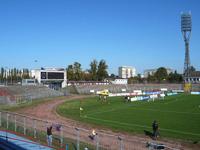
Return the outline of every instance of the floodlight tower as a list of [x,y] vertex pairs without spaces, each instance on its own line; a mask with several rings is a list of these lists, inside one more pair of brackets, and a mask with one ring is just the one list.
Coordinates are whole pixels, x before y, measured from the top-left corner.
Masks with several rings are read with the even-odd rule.
[[189,48],[189,41],[191,34],[192,24],[191,17],[191,13],[182,13],[181,16],[181,29],[183,36],[185,44],[185,53],[184,68],[184,73],[183,71],[184,77],[185,79],[189,77],[190,77],[190,63]]

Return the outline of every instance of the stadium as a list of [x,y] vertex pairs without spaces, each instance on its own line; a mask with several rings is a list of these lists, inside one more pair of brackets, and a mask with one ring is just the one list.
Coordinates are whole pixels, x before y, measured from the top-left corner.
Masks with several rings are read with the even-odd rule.
[[[184,95],[184,86],[181,84],[132,84],[124,85],[102,84],[97,83],[89,86],[87,82],[80,84],[73,84],[59,91],[46,87],[47,82],[43,85],[4,86],[0,87],[2,108],[0,114],[0,121],[2,136],[7,132],[11,141],[15,141],[14,135],[27,138],[28,139],[23,141],[34,140],[28,143],[34,144],[36,142],[45,146],[46,136],[45,137],[46,128],[51,125],[54,125],[53,136],[53,148],[65,149],[66,145],[70,149],[81,149],[85,148],[92,149],[127,149],[125,150],[155,148],[160,146],[166,149],[198,149],[200,145],[191,143],[198,143],[200,136],[199,123],[200,107],[199,98],[200,84],[192,84],[190,93]],[[151,122],[156,119],[159,123],[160,127],[160,136],[156,141],[152,139],[152,131]],[[94,140],[90,140],[89,136],[94,127],[97,133]],[[106,100],[99,98],[106,95]],[[56,130],[56,126],[60,126],[60,130]]]

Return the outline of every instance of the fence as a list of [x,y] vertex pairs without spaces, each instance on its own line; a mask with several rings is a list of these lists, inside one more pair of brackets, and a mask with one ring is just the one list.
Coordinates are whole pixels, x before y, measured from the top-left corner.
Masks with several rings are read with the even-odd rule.
[[[31,137],[36,141],[40,143],[46,143],[46,130],[51,124],[53,127],[53,147],[59,149],[57,148],[63,149],[67,146],[70,150],[76,149],[77,150],[81,150],[87,148],[89,149],[87,150],[140,150],[147,149],[146,144],[146,140],[145,142],[143,138],[136,137],[138,138],[129,140],[122,137],[110,134],[104,133],[102,132],[104,131],[99,131],[93,140],[90,136],[91,135],[91,131],[81,128],[80,128],[69,126],[62,124],[49,121],[46,121],[16,113],[13,113],[4,111],[0,111],[0,128],[4,128],[24,135],[25,136]],[[165,146],[166,149],[172,149],[172,148]]]
[[0,96],[0,104],[24,104],[22,103],[32,102],[33,99],[32,96],[26,95],[28,96],[20,95],[15,95],[13,96]]

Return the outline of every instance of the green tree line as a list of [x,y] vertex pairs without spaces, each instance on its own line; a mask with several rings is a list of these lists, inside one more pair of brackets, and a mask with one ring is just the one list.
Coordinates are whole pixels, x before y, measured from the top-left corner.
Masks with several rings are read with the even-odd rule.
[[159,67],[161,68],[158,68],[156,72],[152,75],[149,74],[147,78],[141,78],[141,76],[139,73],[138,76],[134,77],[128,79],[128,83],[130,84],[137,83],[181,83],[183,82],[183,78],[182,74],[177,73],[177,71],[172,72],[168,74],[167,71],[167,69],[163,67]]
[[79,80],[86,81],[102,81],[106,78],[108,77],[108,71],[107,73],[108,65],[106,63],[105,59],[104,61],[103,59],[98,62],[98,61],[94,59],[90,63],[90,68],[85,70],[82,70],[81,65],[79,62],[74,62],[74,64],[68,65],[67,69],[66,67],[67,73],[67,79],[70,81],[81,81]]
[[[100,60],[99,62],[95,59],[91,61],[89,65],[89,69],[84,70],[83,71],[82,66],[79,62],[75,62],[72,64],[68,65],[67,69],[66,67],[67,77],[68,81],[104,81],[105,78],[108,78],[108,66],[105,60]],[[128,79],[128,83],[130,84],[137,83],[182,83],[183,81],[183,76],[175,71],[168,74],[166,69],[167,68],[161,67],[157,69],[157,71],[152,75],[148,75],[148,77],[143,79],[139,73],[136,77],[132,77]],[[23,68],[25,69],[19,69],[15,68],[9,69],[2,67],[1,66],[0,73],[0,83],[3,84],[15,84],[22,81],[22,79],[29,79],[30,77],[30,73],[29,69]],[[113,79],[118,78],[113,73],[109,78]],[[195,70],[195,68],[192,69]]]
[[25,69],[19,69],[15,68],[9,69],[2,67],[1,66],[0,73],[0,83],[3,84],[15,84],[19,82],[21,82],[22,79],[28,79],[30,78],[29,73],[29,69],[23,68]]

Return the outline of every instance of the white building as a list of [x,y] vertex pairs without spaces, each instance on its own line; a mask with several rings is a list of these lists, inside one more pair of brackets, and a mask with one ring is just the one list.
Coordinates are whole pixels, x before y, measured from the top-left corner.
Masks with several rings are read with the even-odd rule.
[[22,79],[22,86],[26,86],[29,85],[33,86],[37,85],[36,79]]
[[43,68],[39,69],[31,70],[31,74],[32,78],[36,79],[39,84],[42,84],[54,89],[57,89],[61,88],[66,87],[67,83],[67,79],[66,70],[63,68]]
[[122,78],[126,79],[132,77],[136,76],[136,69],[134,67],[128,66],[123,66],[119,67],[119,68],[118,72],[119,70],[118,74],[119,72],[119,77]]
[[110,82],[113,84],[128,84],[128,79],[116,79],[113,81]]

